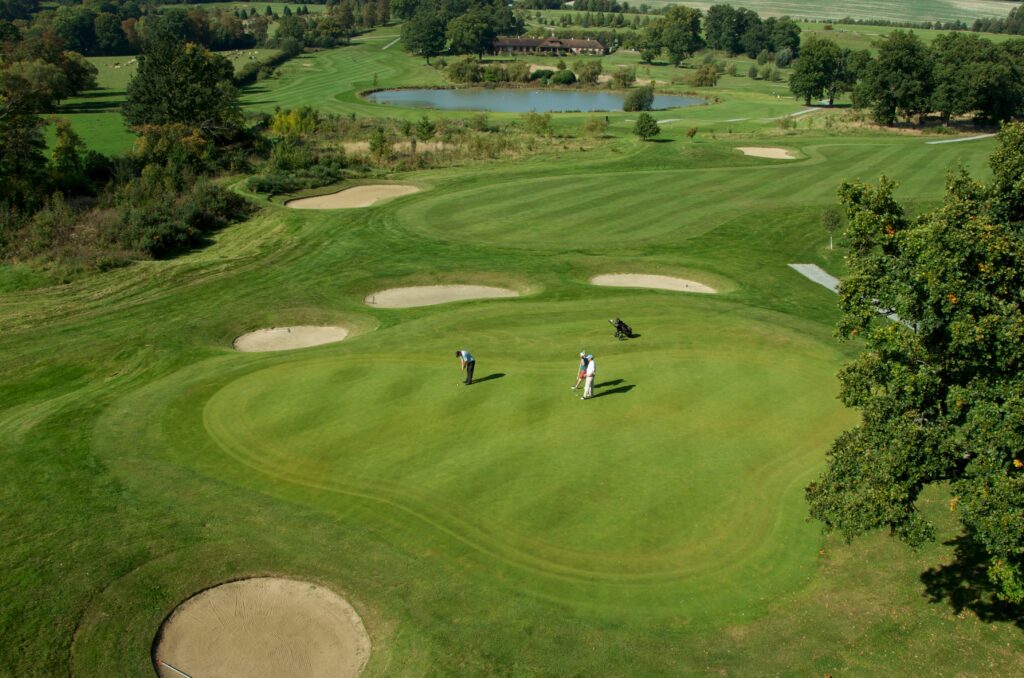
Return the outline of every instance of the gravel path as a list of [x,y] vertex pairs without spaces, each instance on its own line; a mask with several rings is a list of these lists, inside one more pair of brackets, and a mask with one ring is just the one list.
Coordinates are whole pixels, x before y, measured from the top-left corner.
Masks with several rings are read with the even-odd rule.
[[816,283],[825,287],[838,294],[839,280],[822,269],[818,266],[813,264],[789,264],[790,267],[802,275]]

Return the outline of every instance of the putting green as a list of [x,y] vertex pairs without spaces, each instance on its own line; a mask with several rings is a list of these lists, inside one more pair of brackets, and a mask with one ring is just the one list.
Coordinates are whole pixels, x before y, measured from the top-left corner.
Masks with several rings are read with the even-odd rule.
[[[753,577],[779,595],[805,585],[817,559],[818,529],[803,522],[802,484],[821,466],[821,449],[851,419],[834,398],[836,353],[828,344],[756,319],[654,299],[634,317],[644,335],[630,342],[615,342],[595,323],[590,337],[580,337],[563,304],[534,304],[521,310],[545,328],[545,335],[505,343],[508,311],[476,312],[472,347],[478,357],[477,384],[464,388],[444,341],[424,338],[425,322],[413,322],[353,343],[358,351],[339,345],[309,356],[230,373],[189,409],[196,421],[181,421],[178,409],[140,415],[174,419],[165,427],[205,429],[208,438],[188,463],[212,464],[222,481],[234,478],[336,513],[354,501],[371,503],[377,513],[435,537],[454,540],[488,562],[509,568],[521,587],[577,605],[617,608],[643,600],[644,614],[669,613],[706,621],[762,605],[762,589],[743,585]],[[572,389],[575,346],[586,339],[600,364],[596,399],[583,403]],[[165,401],[148,393],[127,409]],[[386,350],[397,343],[419,345],[415,353]],[[155,446],[182,447],[181,443],[161,439]],[[577,310],[599,318],[597,305]]]

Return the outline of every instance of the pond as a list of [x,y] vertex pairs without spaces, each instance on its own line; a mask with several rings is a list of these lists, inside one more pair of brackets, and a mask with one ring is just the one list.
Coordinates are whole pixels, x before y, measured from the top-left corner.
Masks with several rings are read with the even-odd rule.
[[[414,108],[427,108],[445,110],[467,110],[500,112],[621,111],[626,93],[619,91],[595,91],[483,88],[467,89],[410,89],[384,90],[371,93],[365,96],[372,102]],[[702,98],[674,95],[655,95],[654,109],[680,108],[706,103]]]

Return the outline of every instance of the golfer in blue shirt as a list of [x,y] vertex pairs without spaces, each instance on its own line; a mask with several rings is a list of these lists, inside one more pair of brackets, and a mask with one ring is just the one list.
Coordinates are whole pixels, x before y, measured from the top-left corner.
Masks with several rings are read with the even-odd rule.
[[472,385],[473,375],[475,365],[475,360],[472,354],[466,350],[459,350],[454,353],[459,358],[461,367],[466,373],[465,385]]

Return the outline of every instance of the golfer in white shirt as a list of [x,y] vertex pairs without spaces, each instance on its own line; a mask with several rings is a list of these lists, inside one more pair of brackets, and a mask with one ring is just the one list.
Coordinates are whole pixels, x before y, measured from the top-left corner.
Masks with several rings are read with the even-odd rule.
[[585,378],[584,393],[581,399],[590,399],[593,395],[593,385],[596,372],[596,362],[593,355],[586,355],[587,364]]

